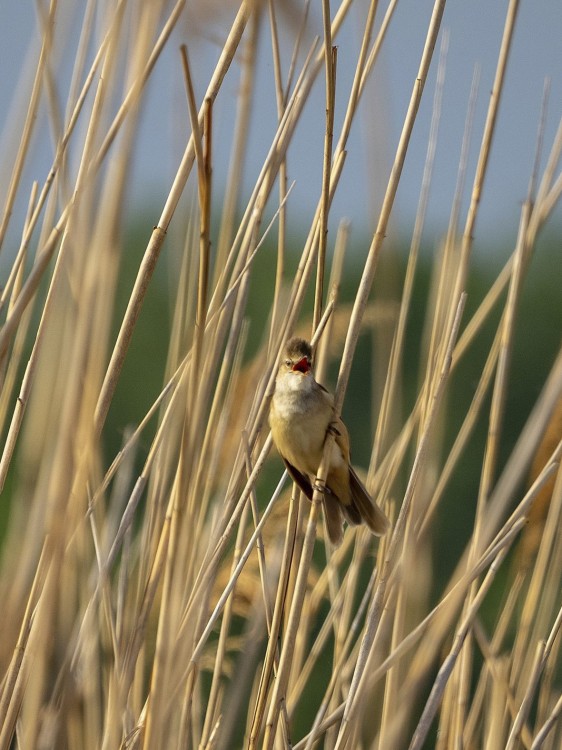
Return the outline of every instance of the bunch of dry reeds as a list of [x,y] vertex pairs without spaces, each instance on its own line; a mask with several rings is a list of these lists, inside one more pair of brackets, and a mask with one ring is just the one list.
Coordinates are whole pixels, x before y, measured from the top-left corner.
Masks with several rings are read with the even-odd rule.
[[[350,312],[337,299],[348,236],[344,221],[336,238],[327,233],[330,206],[344,166],[350,131],[396,4],[391,2],[382,21],[376,0],[369,5],[352,88],[337,92],[347,111],[339,131],[334,126],[338,33],[352,2],[323,3],[324,39],[313,43],[295,27],[295,50],[280,49],[275,3],[241,2],[201,105],[186,50],[182,55],[191,128],[178,171],[143,256],[123,314],[115,294],[124,268],[123,219],[139,118],[151,71],[185,9],[179,2],[87,3],[68,92],[56,74],[58,3],[37,3],[40,50],[25,121],[10,124],[20,136],[1,219],[0,242],[19,220],[11,208],[26,189],[24,175],[42,112],[46,111],[54,145],[52,166],[44,180],[33,184],[17,251],[2,272],[0,349],[2,450],[0,468],[1,503],[10,510],[1,559],[0,749],[128,748],[423,748],[560,748],[562,739],[559,673],[562,556],[561,491],[559,422],[526,490],[524,481],[562,391],[561,351],[505,466],[498,461],[518,302],[539,232],[559,198],[562,182],[557,171],[562,131],[553,145],[543,173],[533,174],[513,253],[473,316],[463,315],[473,235],[509,55],[517,4],[510,3],[466,218],[460,227],[460,186],[446,240],[433,259],[433,287],[426,309],[422,378],[414,406],[402,419],[401,382],[412,297],[436,136],[434,128],[400,303],[395,310],[369,301],[373,280],[442,18],[444,0],[436,0],[384,199]],[[341,361],[335,399],[341,410],[360,330],[383,331],[392,343],[383,366],[385,378],[367,478],[371,491],[392,518],[392,530],[379,543],[363,529],[348,529],[340,549],[329,549],[317,505],[303,500],[282,475],[272,493],[262,471],[271,448],[266,419],[279,349],[298,324],[318,343],[318,378],[330,360]],[[171,291],[173,316],[164,384],[143,418],[127,414],[121,450],[109,456],[108,416],[156,263],[168,253],[180,269]],[[286,271],[287,156],[306,101],[317,78],[326,83],[323,184],[295,274]],[[441,563],[432,545],[435,521],[478,419],[489,424],[468,545],[452,552],[456,565],[446,586],[436,592],[431,568]],[[248,152],[248,122],[260,112],[252,94],[258,36],[271,34],[279,124],[250,197],[243,198],[239,177]],[[231,66],[239,66],[241,82],[230,177],[222,210],[213,205],[213,107]],[[444,439],[451,375],[461,371],[484,325],[499,318],[473,399],[451,443]],[[268,271],[272,292],[263,337],[247,356],[247,303],[256,260],[275,232],[277,245]],[[551,482],[537,540],[520,568],[505,559],[522,534],[530,506]],[[188,182],[198,189],[191,217],[165,245],[166,235]],[[498,573],[506,583],[490,624],[481,618],[481,607]],[[314,290],[313,318],[304,324],[303,300]],[[127,387],[145,388],[142,370]],[[222,220],[215,243],[212,210]],[[273,208],[274,220],[266,227],[264,212]],[[440,117],[437,82],[434,123]],[[281,71],[291,58],[289,78]]]

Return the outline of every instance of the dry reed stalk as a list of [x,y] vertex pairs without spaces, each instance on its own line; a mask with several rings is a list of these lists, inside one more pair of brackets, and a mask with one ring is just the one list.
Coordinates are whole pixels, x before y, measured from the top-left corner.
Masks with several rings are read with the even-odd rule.
[[[463,314],[474,237],[512,42],[518,2],[510,2],[462,237],[457,239],[477,88],[473,82],[446,239],[428,262],[421,251],[441,118],[446,117],[444,37],[418,209],[399,298],[387,306],[369,300],[446,3],[436,0],[379,216],[350,306],[339,301],[351,255],[348,223],[341,221],[333,244],[328,232],[364,94],[378,64],[398,2],[365,7],[352,79],[346,90],[340,71],[348,49],[335,51],[354,2],[321,3],[321,45],[310,32],[314,11],[307,2],[294,28],[281,28],[284,5],[245,0],[236,9],[207,82],[201,81],[194,45],[175,54],[178,84],[183,66],[185,142],[158,220],[123,300],[117,291],[127,272],[123,240],[135,142],[152,72],[188,17],[186,1],[103,6],[91,0],[83,8],[70,83],[65,86],[57,61],[58,46],[66,48],[59,4],[39,5],[37,61],[7,183],[0,225],[0,244],[5,247],[24,195],[26,208],[11,262],[2,267],[0,423],[5,436],[0,464],[0,488],[12,506],[0,563],[4,624],[0,652],[0,750],[46,748],[299,748],[426,748],[437,729],[436,747],[555,748],[562,738],[560,690],[562,443],[553,441],[526,490],[521,485],[562,393],[562,352],[558,355],[504,465],[502,429],[521,322],[519,312],[541,231],[561,195],[562,126],[553,140],[542,175],[539,168],[546,123],[546,91],[534,165],[515,248],[465,322]],[[370,442],[367,485],[394,520],[393,531],[375,545],[365,529],[347,529],[342,546],[331,550],[318,508],[323,496],[316,488],[312,503],[285,491],[286,476],[271,478],[266,420],[280,346],[296,328],[312,335],[318,380],[329,381],[330,366],[339,361],[335,408],[341,412],[354,364],[360,332],[370,333],[376,365],[362,371],[363,426]],[[316,85],[325,89],[315,135],[323,144],[306,235],[300,252],[291,252],[292,184],[294,143]],[[147,344],[143,362],[156,366],[163,383],[151,394],[142,373],[125,370],[132,334],[143,336],[141,308],[159,288],[156,263],[170,262],[169,325],[158,321],[165,354],[160,363]],[[489,420],[474,472],[480,480],[475,515],[458,547],[441,560],[439,513],[447,512],[477,428]],[[536,500],[547,488],[549,495],[537,552],[523,572],[504,563]],[[273,106],[277,118],[252,187],[244,192],[253,143],[249,136],[264,106]],[[40,121],[49,125],[53,139],[51,168],[45,180],[24,186]],[[237,68],[241,69],[230,161],[220,164],[221,105]],[[463,413],[454,414],[455,385],[477,350],[476,386]],[[271,103],[254,93],[262,44],[271,41]],[[408,350],[408,325],[423,316],[420,361]],[[147,406],[123,413],[123,390],[142,390]],[[415,286],[425,268],[431,271],[430,291],[420,310]],[[422,375],[408,403],[402,381],[417,368]],[[328,470],[329,434],[318,474],[319,487]],[[227,176],[224,205],[216,200],[221,176]],[[257,324],[250,303],[258,295],[262,312]]]

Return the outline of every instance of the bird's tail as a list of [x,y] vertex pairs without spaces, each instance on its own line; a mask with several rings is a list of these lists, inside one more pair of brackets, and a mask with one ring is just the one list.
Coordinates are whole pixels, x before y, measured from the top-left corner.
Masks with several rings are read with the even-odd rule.
[[352,467],[350,467],[350,492],[352,501],[351,506],[348,506],[346,515],[351,522],[358,522],[357,515],[364,522],[375,535],[379,536],[384,535],[388,528],[389,524],[389,520],[381,509],[374,503],[366,489]]
[[335,546],[339,546],[343,539],[343,521],[340,509],[340,505],[336,499],[330,494],[324,494],[323,499],[323,506],[327,529],[330,542]]

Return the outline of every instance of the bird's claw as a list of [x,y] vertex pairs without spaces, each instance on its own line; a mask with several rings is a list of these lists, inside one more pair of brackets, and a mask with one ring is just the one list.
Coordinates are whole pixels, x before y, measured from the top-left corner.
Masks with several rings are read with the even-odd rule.
[[316,481],[313,486],[313,490],[318,492],[322,494],[329,495],[333,494],[331,490],[323,483],[322,483],[317,480]]

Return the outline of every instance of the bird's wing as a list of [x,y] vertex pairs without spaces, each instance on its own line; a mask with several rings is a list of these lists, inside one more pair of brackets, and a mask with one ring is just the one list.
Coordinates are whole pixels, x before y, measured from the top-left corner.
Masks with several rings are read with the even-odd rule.
[[342,420],[339,417],[331,422],[328,429],[334,434],[336,443],[340,449],[344,460],[348,463],[350,463],[350,444],[348,431]]
[[292,479],[299,487],[309,500],[312,500],[313,492],[311,484],[307,477],[296,469],[288,460],[282,457],[287,470]]

